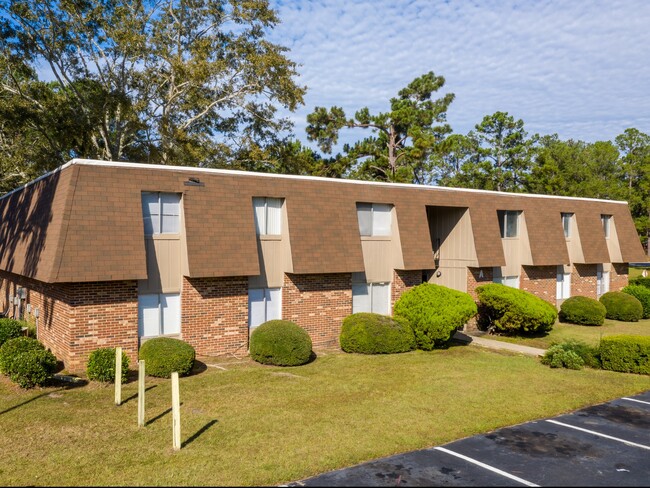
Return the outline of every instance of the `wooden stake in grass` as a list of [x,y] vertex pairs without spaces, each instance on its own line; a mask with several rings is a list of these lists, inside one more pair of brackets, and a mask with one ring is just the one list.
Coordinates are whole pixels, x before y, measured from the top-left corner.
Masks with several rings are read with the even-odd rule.
[[179,379],[178,372],[173,372],[171,376],[172,386],[172,409],[173,431],[173,450],[180,450],[181,444],[180,408]]
[[122,347],[116,347],[115,372],[115,404],[119,406],[121,403],[121,397],[122,375]]
[[138,363],[138,427],[144,427],[145,409],[145,360],[139,360]]

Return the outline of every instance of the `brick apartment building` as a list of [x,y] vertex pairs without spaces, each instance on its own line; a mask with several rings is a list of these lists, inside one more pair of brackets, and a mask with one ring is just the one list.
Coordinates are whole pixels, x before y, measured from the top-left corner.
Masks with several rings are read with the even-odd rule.
[[473,294],[479,284],[496,281],[531,292],[557,306],[570,295],[596,297],[608,290],[618,290],[627,284],[627,263],[646,260],[626,202],[599,200],[264,174],[195,168],[76,160],[0,198],[0,305],[3,311],[38,322],[38,337],[71,371],[83,370],[89,353],[98,347],[122,346],[134,361],[141,340],[161,335],[179,337],[193,345],[200,356],[247,352],[250,329],[271,318],[291,319],[307,330],[316,346],[337,344],[342,319],[353,312],[368,311],[389,314],[402,292],[426,280]]

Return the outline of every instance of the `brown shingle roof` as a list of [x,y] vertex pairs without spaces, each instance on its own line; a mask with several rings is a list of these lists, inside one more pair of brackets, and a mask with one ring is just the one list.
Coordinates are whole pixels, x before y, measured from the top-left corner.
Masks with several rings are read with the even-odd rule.
[[[139,279],[147,278],[141,207],[141,191],[183,192],[189,274],[193,277],[244,276],[260,274],[251,198],[258,196],[285,197],[294,272],[301,274],[363,271],[363,261],[356,211],[357,201],[395,204],[405,269],[430,269],[434,265],[425,206],[454,206],[469,208],[479,266],[505,266],[496,212],[500,209],[523,210],[526,219],[534,265],[567,264],[568,256],[560,218],[560,212],[575,212],[586,262],[609,262],[609,257],[600,221],[600,214],[613,214],[623,257],[626,262],[646,260],[626,203],[620,202],[521,195],[415,186],[364,183],[351,181],[145,165],[73,161],[62,169],[0,199],[0,268],[47,282],[64,282]],[[205,186],[185,186],[188,176],[197,176]]]

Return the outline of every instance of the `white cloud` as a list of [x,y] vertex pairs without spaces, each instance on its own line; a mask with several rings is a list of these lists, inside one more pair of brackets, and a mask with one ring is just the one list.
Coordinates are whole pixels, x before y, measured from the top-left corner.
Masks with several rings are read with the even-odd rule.
[[[274,2],[282,22],[272,33],[273,40],[290,48],[289,57],[300,64],[300,83],[308,86],[305,106],[292,116],[296,121],[296,136],[304,141],[305,116],[316,106],[341,105],[350,115],[358,108],[368,106],[373,111],[386,110],[389,99],[414,78],[431,70],[448,81],[440,93],[453,92],[456,96],[447,116],[455,132],[466,133],[486,115],[501,110],[523,119],[530,133],[558,133],[560,137],[591,141],[612,139],[630,126],[650,134],[650,3],[645,0],[583,0],[579,2],[552,0],[533,2],[506,0],[468,1],[302,0]],[[355,134],[342,137],[348,141],[356,139]]]

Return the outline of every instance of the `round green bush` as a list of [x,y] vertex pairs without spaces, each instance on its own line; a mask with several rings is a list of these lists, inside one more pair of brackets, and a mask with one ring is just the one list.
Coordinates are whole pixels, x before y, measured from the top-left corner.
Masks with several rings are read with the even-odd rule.
[[615,291],[604,293],[600,298],[600,301],[605,307],[607,311],[606,317],[609,319],[630,322],[638,322],[643,316],[643,307],[640,301],[635,297],[626,293]]
[[475,288],[480,302],[478,325],[482,330],[488,330],[492,328],[497,331],[507,334],[547,332],[551,330],[557,318],[557,310],[554,306],[531,293],[500,284],[492,283]]
[[13,361],[20,353],[36,350],[44,350],[44,346],[38,341],[36,339],[23,336],[7,340],[0,348],[0,373],[10,374]]
[[630,284],[622,289],[622,292],[632,296],[638,299],[642,306],[643,312],[643,318],[650,318],[650,288],[645,286],[641,285]]
[[591,298],[580,296],[575,296],[567,299],[561,304],[559,315],[559,321],[574,324],[599,326],[603,325],[606,314],[606,309],[604,305],[597,300]]
[[[88,379],[103,382],[115,382],[115,372],[116,352],[115,348],[100,348],[91,353],[87,362],[87,373]],[[121,360],[122,364],[121,372],[122,381],[126,381],[128,374],[129,359],[126,354],[122,354]]]
[[413,331],[407,321],[400,317],[393,318],[375,313],[357,313],[346,317],[343,321],[340,337],[340,344],[343,351],[348,352],[367,354],[382,354],[399,353],[413,350],[415,346],[415,337]]
[[17,320],[6,318],[0,318],[0,346],[2,346],[7,340],[19,337],[23,335],[22,327],[27,325],[25,323]]
[[44,349],[34,349],[17,354],[11,363],[9,374],[11,380],[24,388],[30,388],[34,386],[39,386],[43,384],[52,377],[57,365],[57,359],[51,352]]
[[250,354],[252,359],[260,363],[281,366],[295,366],[308,363],[312,356],[312,342],[307,332],[295,323],[284,320],[272,320],[264,323],[254,329],[250,338]]
[[155,377],[170,378],[172,372],[178,372],[180,376],[188,375],[192,370],[195,358],[195,351],[193,347],[184,341],[172,338],[164,337],[160,337],[147,340],[141,346],[139,350],[139,359],[145,361],[145,368],[146,374]]
[[463,327],[477,312],[476,304],[469,294],[431,283],[423,283],[402,294],[395,304],[394,309],[394,316],[405,318],[414,331],[417,349],[430,350],[448,343],[453,332]]

